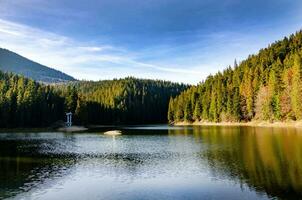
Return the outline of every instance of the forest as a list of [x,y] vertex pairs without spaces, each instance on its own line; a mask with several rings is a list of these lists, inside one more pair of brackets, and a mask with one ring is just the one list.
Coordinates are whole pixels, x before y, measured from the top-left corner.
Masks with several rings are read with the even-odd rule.
[[165,123],[168,119],[169,123],[202,121],[211,122],[246,122],[255,120],[272,121],[302,120],[302,69],[302,30],[292,35],[274,43],[265,48],[260,50],[258,54],[249,56],[246,60],[228,67],[223,71],[209,77],[195,86],[188,85],[159,80],[138,79],[131,77],[120,79],[97,81],[73,81],[66,83],[48,85],[16,74],[0,72],[0,128],[23,127],[41,127],[50,126],[65,119],[65,112],[72,112],[74,116],[74,122],[81,125],[94,124],[126,124]]
[[30,127],[48,127],[58,122],[62,123],[65,118],[65,112],[72,112],[74,115],[74,122],[81,125],[94,124],[129,124],[152,123],[162,123],[166,122],[166,114],[170,97],[174,97],[189,87],[186,85],[174,83],[166,81],[138,79],[132,78],[119,79],[95,82],[91,81],[77,81],[66,84],[46,85],[27,78],[9,73],[4,73],[0,71],[0,128]]
[[56,121],[62,119],[64,115],[65,107],[65,98],[61,96],[56,92],[54,91],[53,87],[40,84],[30,79],[25,78],[21,76],[0,72],[0,128],[29,127],[42,127],[50,125]]
[[247,59],[239,63],[235,62],[233,67],[230,66],[223,71],[209,76],[197,86],[193,86],[182,92],[179,96],[170,99],[169,104],[168,117],[169,123],[181,122],[185,121],[190,122],[196,121],[207,122],[245,122],[255,120],[268,121],[272,122],[276,121],[297,120],[302,120],[302,81],[301,77],[302,59],[302,31],[300,31],[270,45],[266,48],[260,50],[258,54],[254,55],[250,55]]
[[189,87],[187,85],[158,80],[137,79],[132,77],[129,77],[124,79],[119,79],[100,81],[96,82],[90,81],[82,81],[71,84],[64,88],[60,88],[61,91],[73,89],[77,92],[77,102],[74,101],[74,105],[69,110],[74,113],[76,122],[80,124],[132,124],[155,123],[166,123],[169,99],[179,94]]

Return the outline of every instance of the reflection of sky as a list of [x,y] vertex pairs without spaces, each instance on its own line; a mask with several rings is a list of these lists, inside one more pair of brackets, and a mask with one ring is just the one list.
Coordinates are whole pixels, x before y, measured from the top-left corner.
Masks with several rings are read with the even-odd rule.
[[80,133],[76,134],[66,133],[18,133],[0,134],[0,178],[0,197],[1,195],[2,185],[12,189],[4,192],[15,191],[21,191],[15,198],[52,199],[161,199],[198,199],[202,197],[208,199],[258,199],[270,197],[301,199],[302,179],[301,159],[302,151],[302,139],[301,130],[293,128],[226,127],[208,126],[196,126],[187,128],[169,129],[165,125],[161,130],[157,125],[151,135],[131,135],[132,131],[145,133],[143,127],[134,130],[122,129],[123,134],[114,138],[98,133]]
[[[169,176],[167,171],[158,176],[154,174],[153,177],[144,177],[145,173],[141,176],[133,176],[120,170],[112,172],[108,171],[108,167],[117,168],[114,166],[107,166],[107,168],[102,168],[101,164],[87,168],[87,163],[80,163],[86,167],[78,166],[74,169],[74,173],[57,179],[55,184],[50,187],[46,187],[46,184],[37,189],[31,191],[24,196],[36,199],[41,199],[48,200],[60,198],[61,199],[124,199],[174,199],[230,199],[265,199],[265,195],[261,196],[261,194],[250,190],[244,185],[235,184],[231,181],[225,180],[217,180],[212,179],[205,174],[199,174],[188,177],[182,177],[184,171],[178,171],[178,175],[174,177]],[[170,162],[159,166],[162,167]],[[23,193],[20,197],[24,197]]]
[[[199,199],[203,197],[219,199],[226,198],[232,199],[253,198],[260,198],[259,194],[249,190],[245,185],[236,184],[231,180],[212,176],[206,160],[201,159],[200,154],[204,154],[207,149],[201,147],[199,142],[195,140],[192,136],[171,135],[167,136],[158,135],[142,136],[131,136],[127,135],[113,138],[95,134],[68,134],[63,136],[57,133],[59,139],[54,143],[55,138],[50,135],[37,134],[31,138],[37,142],[42,139],[40,147],[45,149],[40,151],[40,153],[61,159],[62,163],[57,165],[44,163],[39,167],[32,171],[38,174],[48,174],[45,176],[40,176],[41,180],[33,180],[28,179],[26,184],[30,185],[32,181],[32,187],[16,196],[16,199],[22,198],[35,199],[139,199]],[[48,144],[55,146],[49,153]],[[75,159],[74,163],[70,162],[64,165],[64,161],[68,161]],[[76,158],[69,157],[73,152]]]
[[37,61],[68,73],[80,79],[91,79],[96,80],[128,76],[132,75],[137,77],[165,79],[192,83],[196,83],[210,74],[218,71],[233,63],[235,58],[241,60],[272,42],[296,31],[301,28],[301,12],[302,4],[300,0],[270,0],[264,1],[256,0],[252,1],[236,0],[205,0],[201,1],[191,0],[186,1],[176,0],[148,0],[144,1],[138,0],[95,0],[89,1],[55,0],[51,1],[33,0],[22,0],[18,1],[2,0],[0,4],[0,39],[1,47],[9,49]]

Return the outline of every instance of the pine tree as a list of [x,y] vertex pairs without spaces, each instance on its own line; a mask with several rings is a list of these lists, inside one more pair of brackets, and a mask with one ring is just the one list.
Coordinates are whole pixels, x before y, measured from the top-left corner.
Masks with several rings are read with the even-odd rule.
[[174,122],[174,111],[173,98],[170,98],[169,102],[168,115],[168,122],[170,123]]
[[211,100],[209,111],[209,116],[211,121],[217,122],[218,120],[217,109],[217,105],[216,103],[217,99],[216,94],[217,93],[213,92],[212,91]]
[[193,115],[193,120],[196,121],[197,121],[201,120],[201,116],[202,110],[201,104],[198,100],[195,105],[195,107]]
[[193,116],[192,111],[192,107],[190,101],[186,104],[184,112],[184,120],[187,121],[192,121],[192,114]]
[[301,84],[302,84],[301,79],[301,72],[302,62],[301,58],[297,53],[294,58],[294,64],[292,68],[293,75],[292,84],[291,96],[291,100],[293,111],[297,120],[302,118],[302,96],[301,98],[302,93],[302,89]]
[[227,120],[231,120],[230,119],[232,115],[233,101],[233,99],[232,94],[230,90],[227,94],[227,101],[226,110]]
[[[249,121],[254,119],[269,120],[281,120],[292,119],[297,120],[302,119],[302,92],[301,73],[302,63],[301,59],[302,45],[302,31],[298,31],[295,35],[291,35],[289,39],[285,39],[272,44],[267,48],[260,50],[258,54],[254,55],[250,55],[247,59],[239,63],[235,60],[233,68],[229,67],[221,73],[220,71],[215,75],[211,75],[197,86],[192,87],[184,92],[174,99],[176,104],[181,104],[185,105],[190,101],[192,105],[192,109],[194,112],[193,117],[194,121],[197,117],[195,110],[199,112],[197,104],[201,102],[201,117],[203,120],[216,121],[242,121],[240,120]],[[183,121],[184,117],[179,116],[175,121]],[[192,101],[192,96],[198,96],[198,100]],[[179,110],[178,106],[175,110]]]
[[66,112],[72,112],[74,113],[77,106],[78,95],[76,90],[75,87],[68,86],[67,90],[66,99],[65,97]]
[[235,88],[234,91],[233,98],[233,102],[232,115],[236,121],[239,121],[241,117],[241,113],[240,100],[239,88]]

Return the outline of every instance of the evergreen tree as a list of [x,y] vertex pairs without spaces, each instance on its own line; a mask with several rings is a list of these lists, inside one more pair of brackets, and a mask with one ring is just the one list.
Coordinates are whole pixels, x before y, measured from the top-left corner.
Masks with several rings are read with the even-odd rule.
[[185,107],[184,114],[184,120],[187,121],[192,121],[192,118],[193,114],[192,109],[191,102],[188,102]]
[[[187,105],[189,101],[194,112],[193,119],[196,120],[200,115],[199,119],[217,122],[218,121],[248,121],[256,119],[273,121],[278,120],[294,119],[298,120],[302,119],[302,100],[301,73],[302,63],[301,59],[302,45],[302,31],[299,32],[272,44],[268,48],[262,49],[255,55],[251,55],[245,60],[239,63],[235,60],[233,68],[229,67],[225,70],[209,77],[198,85],[187,89],[174,99],[174,103],[179,106],[174,108],[174,112],[182,113],[189,108],[180,105]],[[175,121],[181,121],[186,120],[184,116],[178,115]],[[199,105],[201,105],[201,115],[195,113],[200,112]]]
[[301,119],[302,117],[302,97],[301,76],[301,71],[302,63],[301,58],[297,53],[294,58],[294,64],[292,68],[292,70],[293,75],[292,81],[291,100],[293,112],[294,112],[296,120],[297,119]]
[[202,109],[200,101],[197,101],[195,105],[193,116],[193,120],[196,121],[200,120],[201,118]]
[[240,88],[236,88],[234,89],[233,100],[232,115],[236,121],[240,120],[241,116],[240,98],[239,89]]
[[216,106],[217,99],[216,94],[217,93],[213,92],[212,91],[211,100],[209,111],[209,119],[212,121],[216,122],[218,121],[217,108],[217,104]]
[[[63,116],[63,110],[64,108],[62,99],[64,99],[60,95],[52,90],[49,86],[45,86],[34,81],[26,78],[10,74],[0,72],[0,127],[4,128],[19,127],[37,127],[46,126],[50,125],[56,121],[61,120]],[[55,97],[52,99],[48,99],[49,96]]]
[[169,101],[168,115],[168,119],[169,123],[175,122],[174,121],[174,109],[173,100],[171,97]]

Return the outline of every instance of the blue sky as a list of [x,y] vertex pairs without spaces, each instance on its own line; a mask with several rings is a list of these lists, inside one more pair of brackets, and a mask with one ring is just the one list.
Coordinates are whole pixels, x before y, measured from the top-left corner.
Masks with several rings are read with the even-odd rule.
[[36,61],[69,74],[79,79],[94,80],[110,79],[131,76],[142,78],[162,79],[195,84],[208,76],[233,64],[235,59],[242,60],[269,44],[302,28],[302,0],[296,0],[137,0],[54,0],[50,1],[40,0],[0,0],[0,47],[9,49]]

